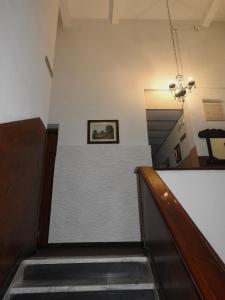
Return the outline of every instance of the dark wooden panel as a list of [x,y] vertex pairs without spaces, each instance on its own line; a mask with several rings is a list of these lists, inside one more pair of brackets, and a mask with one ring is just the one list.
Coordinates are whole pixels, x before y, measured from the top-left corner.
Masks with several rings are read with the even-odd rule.
[[151,253],[158,276],[159,283],[165,295],[166,299],[202,299],[225,299],[225,267],[223,263],[188,215],[175,197],[158,175],[152,168],[146,167],[138,168],[138,172],[141,182],[141,195],[140,200],[142,204],[143,227],[145,247],[150,248],[149,252]]
[[[215,170],[221,169],[224,170],[225,168],[225,161],[220,161],[219,159],[218,163],[216,160],[212,161],[211,159],[211,162],[209,156],[199,156],[200,169],[204,169]],[[210,160],[210,164],[209,162]]]
[[120,255],[124,256],[128,255],[132,255],[136,256],[144,254],[143,245],[141,242],[106,242],[108,243],[101,242],[96,243],[57,243],[55,244],[51,243],[46,247],[37,249],[37,252],[35,253],[35,257],[58,257],[63,256],[68,257],[73,256],[71,257],[78,256],[102,256],[106,255],[107,256]]
[[170,233],[155,203],[153,198],[143,179],[141,182],[141,187],[143,199],[142,203],[144,228],[144,233],[145,249],[149,251],[150,256],[153,261],[159,284],[161,291],[166,299],[170,299],[172,300],[176,299],[189,300],[200,299],[192,281],[177,250]]
[[36,247],[37,232],[37,221],[39,205],[40,189],[40,184],[42,172],[43,160],[43,154],[45,138],[45,128],[41,120],[39,118],[35,119],[14,122],[0,125],[0,284],[1,292],[8,274],[10,270],[20,256],[25,255]]
[[41,204],[39,218],[39,230],[38,244],[43,247],[48,245],[49,230],[50,218],[52,198],[52,194],[54,174],[55,160],[57,150],[58,132],[59,126],[56,124],[50,124],[47,129],[45,147],[44,164],[42,182],[42,189]]

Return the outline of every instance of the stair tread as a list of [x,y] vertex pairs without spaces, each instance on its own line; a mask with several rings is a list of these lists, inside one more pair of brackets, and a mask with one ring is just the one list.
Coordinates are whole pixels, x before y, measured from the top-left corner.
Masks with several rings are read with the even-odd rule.
[[125,281],[140,281],[149,282],[148,278],[152,281],[152,276],[149,265],[145,262],[106,262],[98,263],[100,262],[86,263],[68,263],[61,264],[57,262],[56,264],[37,264],[25,265],[24,273],[23,278],[24,281],[54,281],[71,280],[79,282],[80,281],[86,281],[91,280],[94,278],[99,280],[102,282],[107,282],[107,279],[112,281],[113,280],[117,282],[124,280]]
[[68,292],[80,292],[97,291],[118,290],[122,291],[129,290],[153,290],[154,288],[154,284],[152,283],[142,283],[136,284],[132,283],[134,284],[115,284],[87,285],[77,285],[69,286],[71,285],[55,286],[42,286],[20,287],[13,287],[10,292],[11,296],[13,294],[22,294],[41,293],[47,293]]
[[101,284],[105,285],[112,284],[135,284],[148,283],[152,283],[153,281],[151,277],[150,276],[136,277],[131,277],[127,278],[121,277],[107,276],[105,277],[101,277],[83,278],[79,278],[64,280],[25,280],[21,282],[16,283],[14,287],[18,287],[47,286],[61,286],[66,285],[70,286],[75,285],[97,285]]
[[128,262],[136,262],[145,263],[149,260],[144,256],[132,256],[134,255],[127,256],[123,256],[119,255],[121,256],[93,256],[79,257],[81,256],[73,257],[56,257],[52,258],[46,257],[33,258],[24,260],[23,263],[25,266],[28,265],[51,264],[57,264],[82,263],[100,263],[121,262],[119,263]]
[[[108,299],[112,300],[127,299],[152,299],[155,287],[150,265],[148,259],[143,255],[117,256],[107,256],[68,257],[42,257],[27,259],[21,265],[17,275],[9,291],[10,299],[20,300],[25,299],[42,299],[72,299],[74,298],[84,300],[89,299],[100,299],[104,300]],[[126,299],[126,293],[130,295]]]

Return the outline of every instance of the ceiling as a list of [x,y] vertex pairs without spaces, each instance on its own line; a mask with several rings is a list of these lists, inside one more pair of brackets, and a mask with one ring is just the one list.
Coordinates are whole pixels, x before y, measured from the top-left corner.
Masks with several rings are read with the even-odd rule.
[[147,109],[146,112],[147,124],[149,143],[151,146],[153,158],[155,156],[158,151],[169,135],[171,131],[175,126],[177,122],[180,118],[184,110],[180,109]]
[[[117,23],[122,20],[167,20],[168,18],[165,0],[61,0],[61,6],[60,8],[64,26],[68,27],[72,20],[77,19],[98,19],[109,20],[116,24]],[[171,13],[173,20],[199,21],[209,26],[213,20],[219,21],[225,21],[225,0],[170,0]]]

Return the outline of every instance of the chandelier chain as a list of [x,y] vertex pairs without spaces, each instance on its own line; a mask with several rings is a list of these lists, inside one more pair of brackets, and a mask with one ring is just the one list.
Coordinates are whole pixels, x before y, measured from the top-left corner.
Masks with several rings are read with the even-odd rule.
[[[176,81],[169,84],[169,88],[175,100],[177,100],[183,103],[188,94],[190,94],[193,87],[196,87],[195,80],[191,77],[188,79],[187,86],[184,80],[183,67],[181,52],[181,50],[179,40],[178,29],[173,27],[169,2],[169,0],[165,0],[168,14],[169,24],[174,55],[177,69]],[[183,106],[182,104],[182,108],[183,110]]]
[[176,45],[174,37],[173,27],[172,22],[170,8],[169,4],[169,0],[165,0],[166,2],[167,8],[169,19],[170,29],[171,35],[173,46],[174,55],[176,63],[177,69],[178,75],[179,73],[179,68],[178,59],[176,51]]
[[182,77],[184,75],[183,72],[183,66],[181,54],[180,45],[178,36],[178,32],[177,29],[174,29],[176,38],[177,48],[179,57],[181,72]]

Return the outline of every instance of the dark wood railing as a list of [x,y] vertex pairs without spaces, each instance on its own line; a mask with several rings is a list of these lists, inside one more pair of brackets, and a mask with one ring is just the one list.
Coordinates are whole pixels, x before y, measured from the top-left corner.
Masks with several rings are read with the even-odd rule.
[[146,251],[151,258],[157,281],[158,290],[162,298],[169,299],[188,300],[201,299],[220,300],[225,299],[225,266],[213,249],[175,197],[156,172],[151,167],[138,167],[137,172],[138,178],[139,196],[140,218],[142,237]]
[[42,172],[46,131],[45,127],[40,118],[24,120],[5,124],[0,124],[0,299],[1,299],[20,260],[34,251],[36,247],[37,237],[38,215],[40,203],[40,192],[42,176]]

